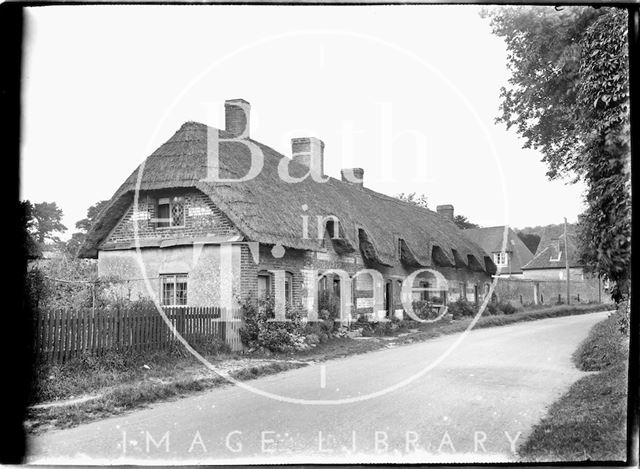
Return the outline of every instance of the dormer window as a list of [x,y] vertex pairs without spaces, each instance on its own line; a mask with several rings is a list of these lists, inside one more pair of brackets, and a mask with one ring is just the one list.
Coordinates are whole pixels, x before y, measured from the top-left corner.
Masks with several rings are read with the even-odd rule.
[[497,252],[493,253],[493,259],[496,266],[504,266],[508,265],[508,253],[503,251],[501,252]]
[[167,197],[157,199],[157,215],[156,219],[158,228],[165,227],[179,227],[184,226],[185,220],[184,197]]
[[561,259],[562,255],[562,251],[560,250],[558,250],[556,256],[551,255],[550,260],[552,262],[559,262]]

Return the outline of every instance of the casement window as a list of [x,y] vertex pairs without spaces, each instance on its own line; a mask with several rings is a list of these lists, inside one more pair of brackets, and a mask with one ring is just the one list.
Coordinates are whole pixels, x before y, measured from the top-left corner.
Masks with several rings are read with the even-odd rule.
[[287,304],[291,305],[293,301],[293,276],[290,272],[285,272],[285,298],[286,304]]
[[167,197],[157,199],[156,214],[157,212],[156,221],[156,227],[179,227],[185,225],[185,214],[184,197]]
[[[258,298],[264,300],[271,298],[275,292],[274,293],[275,284],[273,275],[267,271],[258,273]],[[293,275],[289,272],[285,272],[284,283],[285,304],[291,304],[293,300]]]
[[258,275],[258,298],[264,300],[268,299],[271,295],[271,276],[267,273],[262,273]]
[[470,302],[475,303],[477,302],[477,286],[473,284],[466,284],[466,300]]
[[[420,297],[421,301],[429,301],[430,299],[430,292],[425,290],[420,292]],[[420,281],[420,288],[421,288],[425,289],[430,287],[430,283],[426,281]]]
[[493,259],[496,266],[504,266],[508,265],[508,253],[503,251],[501,252],[497,252],[493,253]]
[[172,274],[168,275],[160,275],[161,288],[160,291],[161,299],[161,304],[164,306],[182,306],[187,305],[187,285],[188,283],[186,274]]

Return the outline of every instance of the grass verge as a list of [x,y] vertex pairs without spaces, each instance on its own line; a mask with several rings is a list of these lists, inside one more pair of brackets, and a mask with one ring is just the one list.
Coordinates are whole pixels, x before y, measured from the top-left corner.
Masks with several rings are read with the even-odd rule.
[[552,461],[620,461],[626,458],[626,425],[628,338],[620,331],[617,314],[612,314],[609,318],[595,325],[588,336],[574,353],[573,359],[579,369],[596,372],[580,379],[556,402],[551,406],[547,414],[539,424],[535,426],[530,436],[519,449],[519,456],[525,461],[547,462]]
[[[31,433],[38,433],[53,428],[65,428],[139,408],[151,403],[175,398],[228,384],[224,378],[205,373],[202,365],[181,349],[175,351],[137,355],[110,354],[100,357],[84,356],[60,366],[38,366],[34,390],[33,404],[70,399],[81,396],[94,395],[93,399],[62,406],[38,407],[29,409],[26,430]],[[427,324],[408,321],[385,337],[373,337],[362,340],[347,338],[334,338],[312,349],[292,354],[253,354],[248,358],[223,352],[206,355],[214,365],[228,372],[236,379],[247,380],[303,366],[310,363],[374,351],[390,346],[418,342],[439,336],[461,332],[467,329],[472,318],[453,321],[447,320]],[[517,312],[510,315],[482,316],[474,328],[502,326],[519,322],[588,313],[605,310],[611,305],[579,305],[575,306],[561,306]]]
[[[76,404],[41,408],[30,408],[25,426],[28,433],[36,434],[48,429],[57,428],[69,428],[84,423],[123,413],[130,410],[142,408],[154,402],[168,400],[185,396],[201,391],[222,386],[230,383],[226,379],[217,375],[213,376],[201,376],[185,377],[166,382],[164,381],[147,379],[142,381],[128,382],[112,387],[94,399]],[[256,365],[232,371],[230,375],[237,380],[245,381],[291,369],[297,368],[307,365],[302,362],[287,362],[283,361]]]

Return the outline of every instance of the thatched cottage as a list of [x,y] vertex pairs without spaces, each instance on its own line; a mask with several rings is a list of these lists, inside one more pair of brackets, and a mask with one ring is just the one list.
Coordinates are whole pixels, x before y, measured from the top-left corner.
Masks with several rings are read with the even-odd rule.
[[[80,256],[98,258],[99,274],[124,280],[132,294],[155,295],[163,305],[214,305],[226,301],[274,294],[274,285],[284,285],[285,302],[317,309],[317,298],[325,294],[341,296],[352,306],[354,314],[372,312],[374,277],[383,279],[382,304],[386,312],[397,312],[401,307],[400,287],[407,276],[418,269],[435,269],[447,278],[447,291],[433,292],[423,290],[433,286],[433,275],[422,271],[413,284],[424,289],[413,294],[413,298],[445,303],[463,296],[474,302],[480,300],[497,268],[487,253],[462,234],[453,222],[453,207],[442,205],[437,213],[365,188],[362,168],[342,170],[342,179],[327,178],[325,183],[305,176],[311,167],[323,174],[324,144],[316,138],[293,138],[291,159],[249,138],[249,103],[239,99],[225,102],[226,129],[220,131],[197,122],[187,122],[124,181],[99,216],[82,249]],[[283,167],[295,182],[281,178]],[[262,154],[262,168],[258,159],[250,152]]]

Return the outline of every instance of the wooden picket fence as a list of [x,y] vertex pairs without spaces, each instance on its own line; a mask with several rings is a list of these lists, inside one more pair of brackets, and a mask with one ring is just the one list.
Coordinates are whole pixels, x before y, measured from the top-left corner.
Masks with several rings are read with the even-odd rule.
[[[40,312],[34,319],[34,348],[36,357],[40,360],[58,364],[82,354],[92,354],[99,355],[109,351],[130,351],[163,350],[175,345],[178,340],[172,330],[155,308],[135,309],[114,308],[109,310],[73,309],[46,311]],[[242,346],[238,332],[241,326],[238,311],[233,311],[231,315],[237,321],[228,321],[221,307],[177,307],[162,309],[177,332],[187,340],[199,336],[214,337],[224,341],[234,350],[240,350]]]

